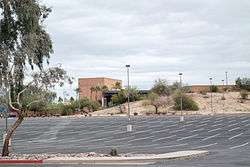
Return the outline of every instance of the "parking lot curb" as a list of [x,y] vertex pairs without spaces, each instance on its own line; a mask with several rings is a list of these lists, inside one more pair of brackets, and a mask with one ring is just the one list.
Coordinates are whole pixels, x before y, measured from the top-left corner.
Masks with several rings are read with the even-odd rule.
[[1,161],[0,159],[0,164],[42,164],[43,162],[43,160],[16,160],[12,159],[10,160],[6,159],[2,159]]
[[162,154],[155,154],[142,156],[124,157],[84,157],[80,158],[76,157],[60,157],[45,159],[43,161],[44,164],[117,164],[115,165],[122,164],[139,164],[143,165],[148,164],[152,164],[159,160],[176,159],[182,158],[193,157],[203,155],[205,155],[209,152],[205,150],[191,150],[189,151],[181,151],[168,153]]

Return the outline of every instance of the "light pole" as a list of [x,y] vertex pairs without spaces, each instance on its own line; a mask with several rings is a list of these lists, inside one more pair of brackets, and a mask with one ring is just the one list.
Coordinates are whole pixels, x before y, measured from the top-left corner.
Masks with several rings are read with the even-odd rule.
[[228,89],[228,72],[226,70],[225,74],[226,78],[226,86]]
[[130,124],[131,122],[130,123],[131,119],[130,106],[130,84],[129,75],[129,71],[130,65],[126,65],[127,71],[127,88],[128,94],[127,92],[128,96],[127,98],[128,102],[128,107],[127,105],[128,109],[128,120],[129,122],[127,126],[127,131],[130,132],[132,131],[132,125]]
[[225,91],[224,84],[225,86],[224,81],[223,79],[222,82],[223,87],[222,88],[223,94],[222,98],[223,102],[222,101],[223,105],[223,113],[224,115],[225,108],[225,104],[224,99],[225,101]]
[[222,80],[222,83],[223,87],[222,88],[223,96],[222,97],[224,101],[225,98],[225,91],[224,93],[225,90],[224,85],[225,87],[224,80]]
[[211,100],[211,114],[215,114],[213,112],[213,98],[212,85],[212,78],[209,78],[210,82],[210,86]]
[[180,87],[179,85],[180,93],[180,109],[181,111],[180,122],[183,122],[184,121],[183,110],[183,106],[182,102],[183,104],[182,91],[182,77],[183,73],[179,73],[180,81]]

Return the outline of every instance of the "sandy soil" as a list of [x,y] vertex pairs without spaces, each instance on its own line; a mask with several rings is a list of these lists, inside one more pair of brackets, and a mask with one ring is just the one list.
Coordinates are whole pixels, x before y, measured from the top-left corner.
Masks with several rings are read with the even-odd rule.
[[[239,94],[239,92],[229,92],[224,95],[226,100],[222,100],[223,93],[214,93],[212,94],[213,98],[213,113],[244,113],[249,112],[250,114],[250,99],[246,100],[242,103]],[[200,110],[198,111],[184,111],[185,114],[210,114],[212,113],[211,104],[211,94],[207,92],[207,95],[204,95],[196,93],[187,94],[190,96],[198,103]],[[153,106],[146,106],[144,105],[144,101],[142,100],[143,101],[139,101],[131,103],[130,102],[131,110],[131,114],[135,113],[135,112],[139,114],[140,115],[146,115],[146,113],[154,113],[155,110]],[[127,108],[127,104],[124,104],[124,108],[125,112],[121,114],[119,107],[114,107],[102,110],[97,111],[92,114],[94,116],[118,115],[122,116],[126,116]],[[181,112],[174,111],[172,107],[174,103],[172,103],[167,107],[158,109],[160,113],[166,113],[170,115],[174,114],[178,114]]]

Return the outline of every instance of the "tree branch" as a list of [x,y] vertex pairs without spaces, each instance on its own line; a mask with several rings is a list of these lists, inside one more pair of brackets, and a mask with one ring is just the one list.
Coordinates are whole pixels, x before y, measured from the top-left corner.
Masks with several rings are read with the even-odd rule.
[[17,98],[17,102],[20,108],[21,107],[22,107],[21,103],[20,102],[20,98],[21,94],[25,92],[27,89],[34,81],[31,81],[23,90],[18,93]]
[[30,102],[27,106],[27,108],[31,106],[29,105],[33,105],[32,104],[40,102],[44,100],[45,98],[37,100]]

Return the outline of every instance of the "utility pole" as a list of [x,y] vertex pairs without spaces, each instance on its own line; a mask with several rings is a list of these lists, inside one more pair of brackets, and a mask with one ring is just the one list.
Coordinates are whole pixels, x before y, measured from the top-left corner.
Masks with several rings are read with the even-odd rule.
[[183,122],[184,121],[183,110],[183,103],[182,90],[182,77],[183,73],[179,73],[180,81],[180,87],[179,85],[180,95],[181,95],[180,98],[180,109],[181,111],[180,122]]
[[127,71],[127,83],[128,97],[127,96],[128,103],[128,107],[127,105],[128,109],[128,120],[129,122],[127,126],[127,131],[130,132],[132,131],[131,119],[130,106],[130,84],[129,75],[129,71],[130,65],[126,65]]

